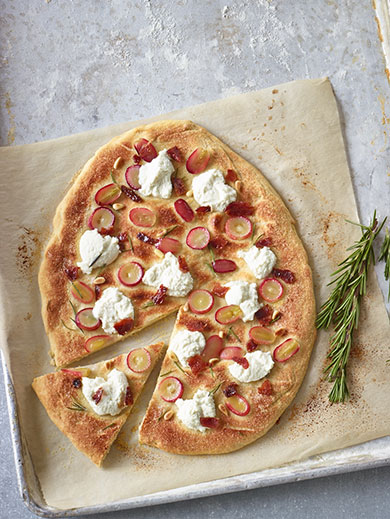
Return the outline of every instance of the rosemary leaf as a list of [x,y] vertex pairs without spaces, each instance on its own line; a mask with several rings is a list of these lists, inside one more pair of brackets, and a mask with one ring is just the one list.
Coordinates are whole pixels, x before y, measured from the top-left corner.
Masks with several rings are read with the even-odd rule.
[[103,252],[102,252],[89,264],[89,268],[93,266],[100,257],[102,256]]
[[174,225],[165,232],[162,237],[166,237],[169,234],[175,229],[179,226],[178,225]]
[[209,366],[210,372],[213,379],[215,379],[215,376],[212,366]]
[[155,305],[156,304],[152,301],[149,301],[145,303],[140,307],[144,309],[145,308],[147,308]]
[[119,185],[117,181],[115,179],[113,174],[113,170],[111,170],[110,173],[111,178],[114,184]]
[[71,407],[67,407],[67,409],[74,411],[81,412],[85,412],[86,410],[86,408],[79,402],[74,398],[73,399],[73,403]]
[[[72,282],[72,285],[73,287],[76,291],[82,300],[83,298],[83,297],[76,285]],[[72,306],[73,308],[73,305]]]
[[388,301],[390,301],[390,235],[389,228],[386,228],[385,237],[381,248],[380,255],[378,259],[380,261],[385,261],[385,265],[384,274],[386,280],[389,281],[388,297]]
[[79,331],[81,331],[84,336],[85,334],[85,333],[83,329],[78,325],[75,319],[71,318],[69,319],[75,324]]
[[182,373],[186,374],[185,372],[180,365],[178,361],[174,361],[174,363],[177,367]]
[[110,428],[115,427],[116,424],[115,423],[111,423],[109,424],[102,429],[102,431],[104,431]]
[[233,328],[233,326],[232,326],[228,328],[227,337],[226,335],[227,339],[230,335],[231,334],[236,338],[239,343],[241,343],[241,341],[237,334],[236,333]]
[[220,383],[212,389],[209,393],[209,395],[213,395],[219,390],[222,385],[222,383]]
[[65,322],[61,319],[61,322],[63,326],[67,329],[71,331],[79,331],[76,329],[74,329],[67,326]]
[[132,241],[130,235],[128,235],[128,239],[131,252],[135,253],[134,252],[134,250]]
[[175,371],[176,370],[171,370],[169,371],[164,373],[158,376],[161,377],[167,376],[169,375]]

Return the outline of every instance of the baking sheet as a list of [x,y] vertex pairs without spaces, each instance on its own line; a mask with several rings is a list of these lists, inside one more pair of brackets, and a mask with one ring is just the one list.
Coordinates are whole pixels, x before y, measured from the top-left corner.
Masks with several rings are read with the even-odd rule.
[[[142,401],[110,455],[103,471],[99,471],[70,445],[48,420],[43,410],[32,394],[31,377],[50,370],[39,312],[39,297],[35,279],[41,246],[47,235],[47,222],[65,191],[67,181],[101,143],[138,123],[130,123],[44,143],[0,150],[6,169],[7,186],[2,186],[1,194],[7,217],[2,231],[11,247],[0,251],[5,295],[8,313],[3,331],[7,333],[9,346],[6,350],[19,404],[21,422],[44,495],[49,505],[66,508],[104,503],[241,473],[246,473],[386,435],[390,432],[388,405],[389,372],[385,363],[388,353],[389,326],[381,295],[374,277],[370,280],[370,295],[361,315],[364,321],[357,339],[351,370],[352,401],[343,406],[330,406],[327,400],[329,385],[319,381],[327,349],[327,335],[321,331],[308,374],[296,400],[270,435],[237,453],[215,457],[185,458],[138,446],[133,428],[139,423],[143,407],[152,390],[152,380]],[[327,295],[326,281],[348,245],[359,235],[359,230],[343,222],[345,217],[357,221],[357,214],[339,124],[336,104],[328,80],[295,82],[175,112],[172,117],[189,118],[203,125],[260,168],[282,195],[296,218],[313,266],[317,294],[322,302]],[[107,349],[90,360],[94,361],[124,351],[123,347]],[[149,338],[161,335],[160,326],[144,331]],[[143,334],[130,342],[132,346],[147,338]],[[57,488],[56,481],[61,481],[61,489]],[[82,472],[85,476],[81,481],[78,475]]]

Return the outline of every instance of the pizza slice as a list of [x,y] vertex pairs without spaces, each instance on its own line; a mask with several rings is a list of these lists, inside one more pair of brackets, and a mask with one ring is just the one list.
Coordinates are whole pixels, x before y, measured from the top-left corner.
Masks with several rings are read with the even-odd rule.
[[52,421],[71,441],[75,447],[91,459],[96,465],[100,467],[117,436],[127,419],[151,372],[164,349],[164,343],[157,343],[152,345],[132,350],[128,353],[86,368],[63,369],[34,379],[32,386]]

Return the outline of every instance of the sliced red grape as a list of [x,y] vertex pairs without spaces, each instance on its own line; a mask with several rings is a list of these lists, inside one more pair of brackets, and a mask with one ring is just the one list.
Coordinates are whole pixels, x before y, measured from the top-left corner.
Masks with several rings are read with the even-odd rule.
[[204,289],[199,289],[192,291],[189,297],[188,302],[189,307],[192,312],[198,314],[203,314],[209,312],[213,306],[214,302],[214,298],[212,294],[208,291]]
[[143,160],[147,162],[151,162],[156,156],[157,158],[157,152],[155,148],[152,143],[143,138],[142,138],[134,144],[134,148],[135,148],[138,154]]
[[90,331],[98,329],[101,325],[101,321],[94,316],[92,312],[93,308],[89,307],[90,308],[85,308],[76,313],[75,319],[77,326],[82,329]]
[[200,250],[206,248],[210,240],[210,234],[207,228],[203,227],[196,227],[191,229],[188,234],[186,240],[186,244],[191,248],[196,250]]
[[119,198],[121,194],[121,190],[117,184],[112,183],[107,185],[106,185],[101,188],[96,192],[95,197],[95,201],[98,205],[102,205],[102,206],[111,204],[115,202]]
[[252,327],[249,331],[249,335],[252,340],[257,344],[272,344],[275,340],[275,333],[270,329],[266,327],[260,326],[254,326],[256,327]]
[[156,248],[163,252],[165,255],[168,251],[169,252],[176,254],[180,251],[181,247],[181,242],[178,240],[173,238],[167,237],[165,237],[160,239],[156,245]]
[[231,239],[236,240],[240,240],[248,238],[252,232],[252,223],[247,217],[243,216],[238,216],[236,217],[232,217],[228,218],[225,224],[225,231]]
[[234,322],[242,315],[242,311],[238,305],[229,305],[220,308],[216,311],[215,315],[215,319],[218,323],[223,324],[230,324]]
[[187,222],[191,222],[195,216],[194,212],[187,202],[183,199],[177,199],[174,204],[174,205],[176,211],[183,220]]
[[115,221],[115,216],[113,211],[107,207],[97,207],[93,212],[88,221],[88,226],[92,229],[96,229],[100,232],[106,232],[112,229]]
[[138,165],[133,165],[129,167],[128,167],[125,174],[125,178],[128,184],[132,189],[137,190],[141,188],[141,186],[139,182],[139,172],[140,166]]
[[268,302],[274,302],[279,300],[283,295],[284,290],[283,286],[277,279],[273,278],[268,278],[263,281],[260,285],[258,291],[259,289],[259,294],[262,299]]
[[134,372],[139,373],[146,371],[150,367],[151,363],[151,357],[149,352],[144,348],[138,348],[131,351],[130,352],[127,357],[127,364],[130,370]]
[[250,409],[250,405],[248,401],[241,395],[237,393],[229,398],[225,403],[226,407],[234,414],[241,416],[245,416],[249,413]]
[[144,270],[142,266],[137,262],[131,262],[121,266],[118,271],[118,278],[121,283],[126,286],[135,286],[141,282],[144,274]]
[[273,352],[273,359],[278,362],[285,362],[298,352],[300,348],[300,346],[296,339],[291,338],[288,339],[278,346],[277,346]]
[[161,398],[165,401],[170,402],[174,402],[182,396],[184,389],[182,382],[176,377],[171,376],[163,379],[159,384],[158,388]]
[[211,359],[215,358],[219,358],[223,347],[223,340],[217,335],[213,335],[208,338],[206,342],[205,348],[201,354],[202,358],[207,362]]
[[91,303],[94,299],[94,291],[87,285],[79,280],[75,280],[72,284],[70,291],[73,297],[77,300],[83,303],[87,304]]
[[226,273],[235,271],[237,267],[236,263],[234,261],[226,259],[218,259],[212,262],[212,264],[213,268],[216,273]]
[[186,167],[189,173],[194,174],[198,174],[204,171],[206,168],[210,159],[210,153],[208,150],[201,148],[196,148],[191,154],[187,160]]
[[241,357],[245,354],[244,353],[243,349],[237,346],[231,346],[223,348],[220,354],[220,359],[223,360],[231,360],[235,357]]
[[146,227],[151,228],[156,222],[157,218],[155,213],[149,209],[145,207],[137,207],[130,210],[129,215],[130,221],[135,225],[141,227]]
[[111,341],[112,340],[111,336],[107,335],[96,335],[98,336],[93,336],[86,340],[85,344],[84,342],[84,347],[88,353],[94,352],[99,350],[103,348],[108,345]]

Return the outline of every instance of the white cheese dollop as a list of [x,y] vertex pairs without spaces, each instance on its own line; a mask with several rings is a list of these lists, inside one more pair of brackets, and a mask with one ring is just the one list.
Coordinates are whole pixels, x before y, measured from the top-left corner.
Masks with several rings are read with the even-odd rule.
[[176,400],[176,406],[178,407],[177,418],[188,428],[202,432],[206,431],[206,428],[200,424],[200,417],[215,417],[216,413],[214,400],[207,390],[202,389],[198,389],[192,399],[185,400],[181,399]]
[[168,289],[168,295],[172,296],[181,297],[186,295],[193,289],[193,278],[189,272],[185,273],[180,270],[177,258],[170,252],[168,252],[162,261],[148,269],[145,273],[143,279],[143,283],[149,286],[159,288],[161,284]]
[[[116,369],[114,369],[109,372],[106,380],[101,377],[90,378],[86,377],[82,377],[82,390],[83,394],[92,408],[94,412],[100,415],[104,415],[109,414],[113,416],[119,414],[123,408],[126,390],[128,386],[128,381],[126,375],[122,372]],[[92,399],[93,395],[101,388],[103,390],[101,400],[97,403]]]
[[171,196],[172,188],[171,176],[174,171],[174,168],[170,160],[166,150],[162,150],[151,162],[142,165],[139,170],[139,182],[141,186],[139,192],[145,196],[150,196],[167,199]]
[[248,353],[243,357],[248,360],[249,366],[246,370],[240,365],[234,361],[228,368],[232,376],[239,381],[245,383],[257,381],[266,376],[271,370],[274,364],[271,353],[258,350],[253,352]]
[[201,332],[197,331],[192,332],[187,330],[181,330],[175,334],[172,338],[170,343],[169,350],[175,353],[179,361],[184,367],[188,367],[188,359],[202,352],[205,346],[206,342],[204,335]]
[[77,266],[80,267],[84,274],[90,274],[93,268],[101,267],[110,264],[116,259],[120,252],[118,241],[117,237],[103,236],[98,233],[97,229],[85,231],[80,239],[79,246],[80,254],[82,261],[77,263]]
[[114,327],[114,324],[126,318],[134,318],[134,308],[130,298],[126,296],[119,290],[115,287],[109,287],[103,291],[101,297],[95,304],[92,311],[94,317],[101,320],[104,331],[110,334],[117,333]]
[[215,169],[211,169],[193,178],[192,187],[194,199],[202,206],[210,206],[213,211],[223,212],[230,203],[236,200],[237,192],[233,188],[226,184],[223,174],[220,170]]
[[255,246],[253,246],[246,251],[238,251],[237,255],[245,260],[249,268],[257,279],[262,279],[266,277],[272,270],[275,264],[277,259],[275,255],[270,248],[264,247],[260,249]]
[[228,305],[238,305],[243,312],[242,321],[246,322],[254,319],[254,313],[261,308],[262,304],[259,303],[258,298],[256,284],[238,280],[240,281],[233,281],[224,285],[229,288],[229,289],[225,296],[225,299]]

